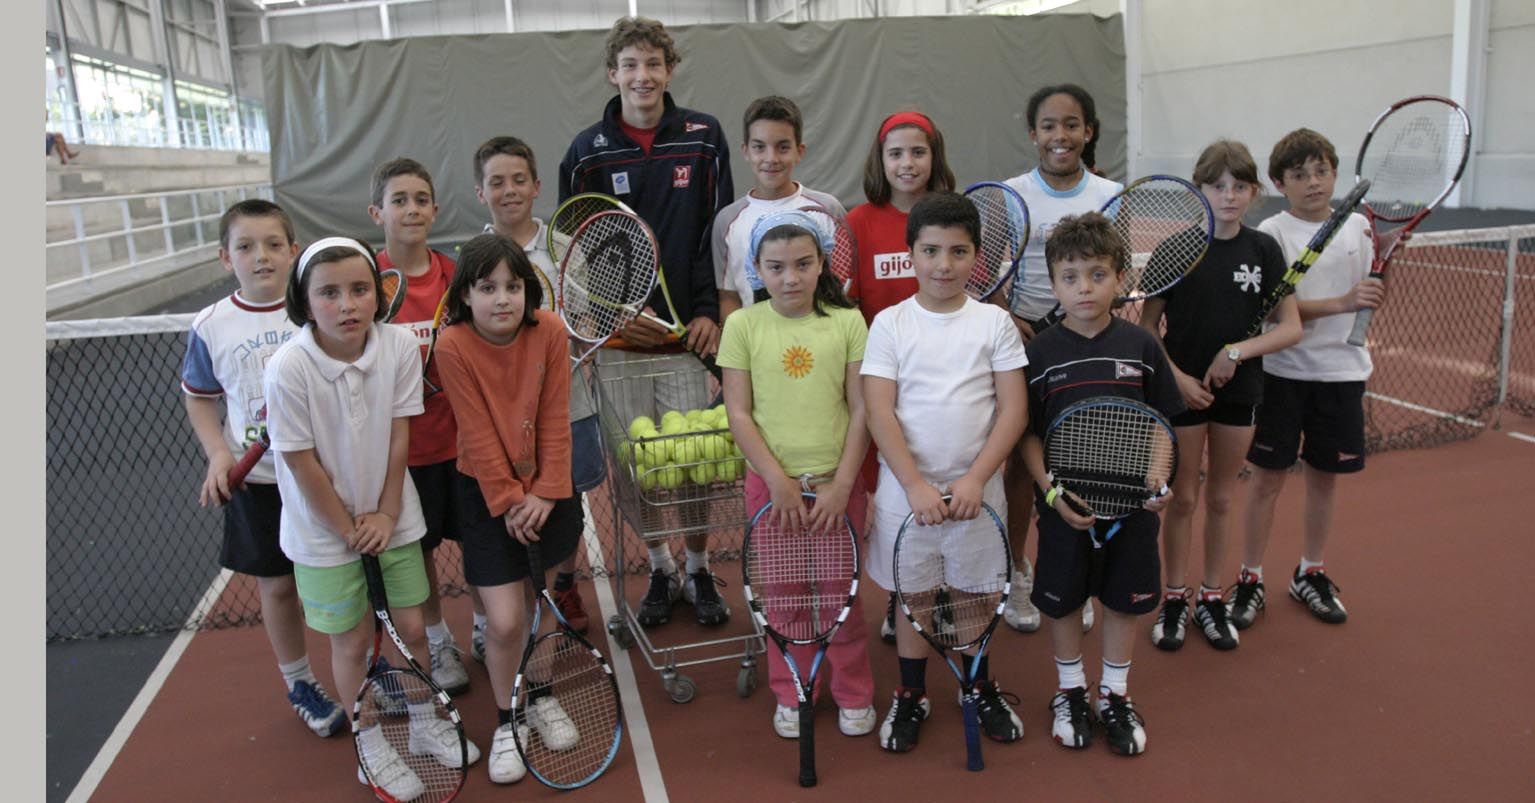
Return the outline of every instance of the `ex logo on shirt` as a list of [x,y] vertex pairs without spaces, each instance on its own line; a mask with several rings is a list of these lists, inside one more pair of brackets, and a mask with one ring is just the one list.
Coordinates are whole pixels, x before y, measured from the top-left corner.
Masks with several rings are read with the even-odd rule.
[[883,280],[915,277],[909,251],[873,255],[873,271],[875,279]]

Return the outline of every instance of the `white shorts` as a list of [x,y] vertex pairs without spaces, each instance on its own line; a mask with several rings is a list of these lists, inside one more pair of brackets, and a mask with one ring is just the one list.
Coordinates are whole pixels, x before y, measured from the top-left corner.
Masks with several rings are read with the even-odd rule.
[[[894,590],[894,548],[901,526],[911,511],[903,487],[882,462],[876,493],[871,498],[868,517],[870,533],[865,561],[870,580],[889,592]],[[903,586],[909,591],[936,587],[944,583],[959,589],[988,587],[1005,567],[974,565],[948,553],[948,560],[923,562],[933,567],[930,576],[902,576]],[[989,533],[997,528],[992,518],[984,512],[971,521],[947,521],[937,526],[915,526],[912,532],[924,535],[921,543],[931,543],[935,553],[941,544],[972,528]],[[1005,529],[1006,523],[1005,491],[1000,470],[983,486],[983,501],[995,510]]]

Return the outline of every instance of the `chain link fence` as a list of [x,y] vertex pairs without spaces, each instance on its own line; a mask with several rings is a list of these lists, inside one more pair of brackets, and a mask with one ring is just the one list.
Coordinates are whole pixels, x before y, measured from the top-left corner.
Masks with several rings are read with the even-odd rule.
[[[222,532],[221,511],[197,507],[196,497],[206,464],[184,413],[178,374],[191,315],[48,323],[46,347],[47,639],[51,641],[259,622],[259,600],[251,578],[221,572],[217,564]],[[1376,317],[1370,333],[1375,365],[1366,408],[1370,451],[1426,447],[1473,436],[1497,424],[1500,413],[1535,414],[1535,226],[1419,234],[1392,263],[1387,304]],[[588,494],[588,506],[610,561],[614,524],[608,484]],[[437,552],[442,592],[451,596],[464,593],[459,552],[451,541]],[[648,571],[644,546],[635,541],[625,547],[627,572]],[[722,538],[718,557],[729,561],[733,544]],[[591,574],[608,577],[615,567],[592,566]]]

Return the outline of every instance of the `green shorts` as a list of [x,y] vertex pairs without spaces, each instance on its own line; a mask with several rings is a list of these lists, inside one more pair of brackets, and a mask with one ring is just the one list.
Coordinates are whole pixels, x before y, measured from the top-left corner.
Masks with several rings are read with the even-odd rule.
[[[319,632],[333,635],[350,631],[371,611],[361,561],[354,561],[340,566],[321,568],[294,564],[294,576],[308,626]],[[429,589],[424,567],[423,553],[419,541],[384,551],[378,555],[390,608],[401,608],[419,605],[427,598]]]

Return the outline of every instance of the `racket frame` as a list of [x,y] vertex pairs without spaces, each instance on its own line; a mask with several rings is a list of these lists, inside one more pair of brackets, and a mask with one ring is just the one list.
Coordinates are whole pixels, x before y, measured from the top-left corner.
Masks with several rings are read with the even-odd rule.
[[[817,637],[808,639],[790,637],[777,631],[772,625],[767,615],[764,597],[753,592],[749,557],[754,543],[752,538],[760,521],[772,513],[772,502],[767,502],[751,518],[741,547],[743,592],[753,619],[781,651],[795,688],[799,726],[799,785],[806,788],[814,787],[818,782],[815,759],[813,697],[815,684],[832,640],[849,615],[858,591],[860,564],[857,534],[847,514],[842,516],[847,531],[831,536],[802,532],[798,537],[806,539],[824,537],[849,538],[851,542],[852,570],[847,596],[829,628]],[[789,649],[790,645],[812,645],[818,645],[807,674],[803,678]],[[812,508],[817,498],[816,493],[806,490],[800,495]]]
[[386,298],[380,298],[379,303],[386,309],[382,321],[391,322],[398,314],[404,303],[409,283],[405,274],[397,268],[391,268],[379,272],[379,286],[384,287],[392,277],[398,277],[395,292]]
[[[1176,183],[1193,198],[1197,199],[1204,212],[1203,247],[1198,257],[1193,259],[1178,278],[1152,292],[1144,292],[1136,288],[1129,291],[1116,293],[1116,305],[1141,301],[1174,287],[1199,265],[1208,251],[1214,235],[1214,221],[1213,210],[1203,192],[1191,182],[1180,177],[1164,174],[1152,174],[1133,181],[1106,203],[1099,211],[1115,223],[1117,217],[1109,212],[1134,190],[1153,181],[1164,181]],[[1124,244],[1127,257],[1126,274],[1132,269],[1130,263],[1136,252],[1132,243],[1127,240]],[[1157,247],[1172,237],[1177,236],[1188,229],[1183,229],[1159,242]],[[1155,254],[1155,247],[1149,252]]]
[[[1081,498],[1071,484],[1073,480],[1069,477],[1064,479],[1060,476],[1062,467],[1051,464],[1053,437],[1068,419],[1086,410],[1108,407],[1114,407],[1132,410],[1158,426],[1167,434],[1169,449],[1169,471],[1158,492],[1146,494],[1146,501],[1166,494],[1176,478],[1179,456],[1176,433],[1169,420],[1153,407],[1137,400],[1116,396],[1098,396],[1077,401],[1066,407],[1050,424],[1043,439],[1044,460],[1051,486],[1062,490],[1062,497],[1073,510],[1082,515],[1090,515],[1100,521],[1112,521],[1109,531],[1100,539],[1096,524],[1088,533],[1095,549],[1101,549],[1118,531],[1124,519],[1137,512],[1139,508],[1130,508],[1121,513],[1109,513],[1095,509]],[[1123,476],[1133,476],[1128,471]]]
[[1332,213],[1315,232],[1304,248],[1281,277],[1280,282],[1264,300],[1259,314],[1250,326],[1244,339],[1255,337],[1262,333],[1264,323],[1284,299],[1293,292],[1300,281],[1324,251],[1349,217],[1361,203],[1371,184],[1367,178],[1359,181],[1340,201]]
[[[974,687],[979,666],[1010,596],[1013,561],[1006,528],[998,514],[989,504],[981,502],[982,514],[990,517],[996,529],[996,534],[1002,545],[1001,552],[1004,559],[1002,589],[991,619],[979,636],[967,643],[958,645],[939,642],[937,633],[922,625],[910,608],[901,587],[900,564],[898,557],[892,561],[896,596],[903,614],[914,628],[943,658],[961,686],[964,734],[967,752],[967,770],[983,771],[978,714],[978,700]],[[904,541],[914,531],[915,513],[909,512],[901,525],[896,538],[893,554],[899,556]],[[951,653],[963,653],[972,647],[976,648],[969,673],[965,672],[961,663],[957,663]],[[944,495],[945,503],[952,497]]]
[[[387,672],[407,672],[414,675],[432,692],[436,702],[446,714],[458,737],[460,753],[458,768],[444,767],[455,772],[456,787],[443,801],[450,801],[458,797],[467,778],[468,764],[467,740],[461,718],[449,695],[422,668],[399,634],[392,621],[381,567],[377,555],[361,554],[360,559],[370,604],[375,618],[372,660],[354,703],[351,721],[355,749],[359,764],[370,787],[380,800],[391,800],[387,792],[375,784],[367,764],[361,740],[361,717],[364,700],[374,679]],[[407,664],[404,668],[396,667],[382,671],[378,669],[382,655],[383,635],[386,631],[395,647]]]
[[[592,656],[607,682],[616,714],[610,744],[601,765],[586,777],[573,782],[560,782],[548,777],[528,759],[530,751],[522,738],[520,725],[514,724],[512,731],[515,743],[529,773],[542,784],[554,789],[569,790],[587,786],[601,776],[613,763],[622,741],[623,725],[623,712],[616,678],[607,660],[588,640],[573,628],[561,613],[547,586],[539,542],[525,544],[529,571],[528,579],[536,593],[526,644],[514,680],[510,705],[515,721],[526,721],[522,709],[526,709],[527,670],[539,643],[546,639],[560,637],[571,639]],[[540,638],[538,632],[542,623],[542,612],[546,607],[559,627]],[[591,737],[581,732],[580,737],[583,741]]]
[[429,341],[426,352],[423,357],[423,400],[439,393],[444,389],[431,382],[430,375],[435,355],[435,347],[442,327],[446,322],[446,313],[450,296],[452,290],[445,290],[434,312]]
[[240,458],[229,471],[227,477],[228,485],[232,491],[241,486],[251,470],[257,465],[264,454],[270,447],[270,440],[266,427],[262,425],[257,439],[250,444]]
[[[968,281],[965,290],[976,300],[983,301],[995,294],[998,289],[1008,284],[1021,269],[1024,257],[1024,253],[1031,231],[1030,214],[1026,203],[1020,194],[1010,186],[1002,182],[982,181],[971,185],[964,190],[963,195],[974,204],[970,197],[973,192],[994,188],[1002,192],[1010,212],[1017,212],[1021,218],[1021,236],[1015,238],[1007,269],[999,273],[995,280],[984,292],[973,290]],[[982,230],[981,240],[985,241],[985,216],[981,216]],[[1015,208],[1012,202],[1016,202]]]
[[[1394,218],[1376,211],[1367,198],[1364,203],[1365,214],[1369,222],[1375,253],[1368,276],[1384,282],[1386,269],[1400,246],[1409,239],[1420,223],[1443,202],[1459,183],[1470,158],[1472,129],[1469,117],[1463,108],[1451,99],[1435,95],[1417,95],[1400,100],[1388,107],[1372,122],[1360,147],[1355,166],[1356,182],[1365,178],[1362,174],[1368,149],[1382,123],[1391,115],[1406,106],[1424,101],[1446,104],[1462,120],[1464,129],[1460,159],[1448,181],[1436,197],[1417,212],[1404,218]],[[1374,307],[1357,310],[1352,330],[1346,340],[1349,345],[1361,347],[1366,344],[1368,330],[1375,312]],[[1383,233],[1377,221],[1402,224],[1393,230]]]

